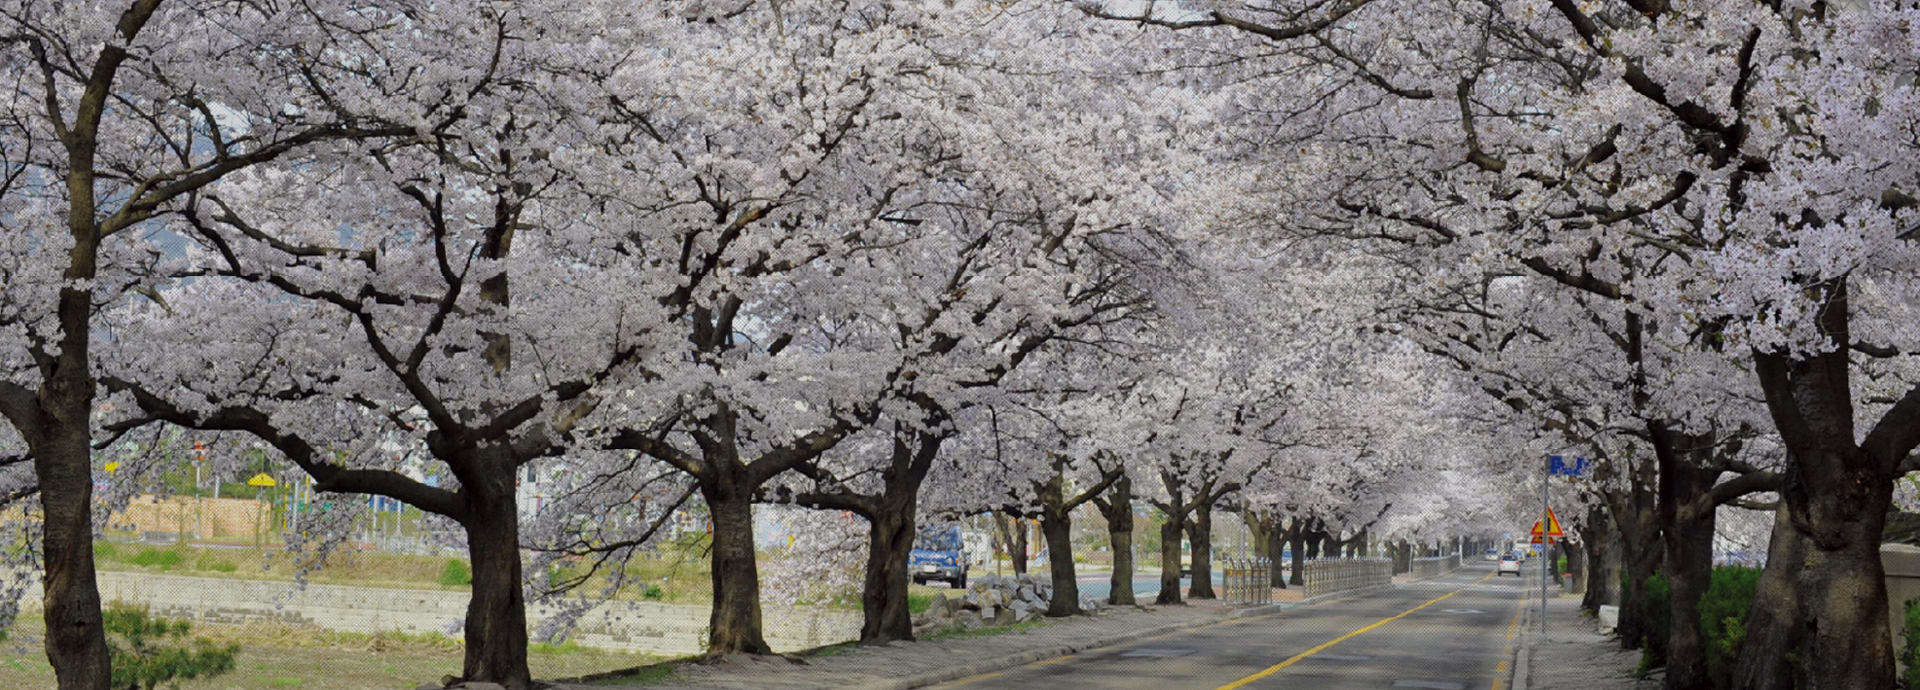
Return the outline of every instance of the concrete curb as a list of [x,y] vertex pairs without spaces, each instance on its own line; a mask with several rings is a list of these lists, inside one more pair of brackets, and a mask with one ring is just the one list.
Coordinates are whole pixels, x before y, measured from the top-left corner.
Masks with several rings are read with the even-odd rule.
[[1515,661],[1512,666],[1513,677],[1508,687],[1513,690],[1528,690],[1530,682],[1530,662],[1534,644],[1524,644],[1515,649]]

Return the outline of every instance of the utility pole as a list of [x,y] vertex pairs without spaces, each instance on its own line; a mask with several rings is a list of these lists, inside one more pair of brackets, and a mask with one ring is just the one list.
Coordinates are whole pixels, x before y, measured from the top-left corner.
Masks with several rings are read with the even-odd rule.
[[[1549,498],[1550,479],[1552,475],[1552,456],[1548,456],[1544,458],[1545,464],[1542,485],[1542,511],[1540,521],[1540,539],[1543,546],[1541,555],[1544,560],[1551,551],[1547,547],[1551,538],[1548,534],[1551,532]],[[1542,639],[1545,639],[1547,632],[1547,591],[1548,583],[1547,570],[1552,564],[1543,562],[1540,567],[1541,581],[1541,613]]]

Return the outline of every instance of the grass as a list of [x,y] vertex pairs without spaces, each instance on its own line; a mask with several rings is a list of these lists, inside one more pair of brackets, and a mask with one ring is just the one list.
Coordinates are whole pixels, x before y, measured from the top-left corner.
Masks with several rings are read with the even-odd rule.
[[1025,632],[1038,627],[1046,625],[1047,621],[1040,619],[1036,619],[1025,622],[995,627],[986,627],[975,630],[956,628],[934,633],[924,638],[925,641],[972,638]]
[[[289,688],[321,688],[327,690],[391,690],[416,687],[421,682],[459,673],[464,649],[459,640],[436,634],[411,635],[399,633],[358,634],[263,622],[236,627],[196,623],[192,631],[220,643],[236,642],[242,645],[235,672],[215,679],[181,682],[180,690],[273,690]],[[573,644],[551,645],[530,645],[529,662],[535,678],[573,677],[654,664],[661,657],[584,648]],[[0,647],[0,688],[53,688],[53,676],[39,643],[45,625],[38,616],[22,616],[16,624],[17,639]]]
[[676,681],[678,677],[674,669],[676,661],[664,661],[642,666],[591,674],[568,680],[571,683],[597,686],[621,686],[661,684]]

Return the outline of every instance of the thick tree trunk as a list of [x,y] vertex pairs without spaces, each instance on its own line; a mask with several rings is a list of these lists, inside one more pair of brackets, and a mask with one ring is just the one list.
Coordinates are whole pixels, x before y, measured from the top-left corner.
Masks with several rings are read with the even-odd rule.
[[1839,345],[1799,360],[1783,352],[1754,352],[1755,369],[1776,427],[1789,452],[1781,499],[1790,507],[1793,526],[1807,541],[1797,581],[1805,678],[1813,689],[1887,690],[1895,686],[1895,662],[1888,622],[1889,606],[1879,548],[1898,467],[1920,442],[1920,407],[1914,404],[1920,389],[1911,390],[1862,436],[1856,432],[1850,354],[1852,345],[1848,284],[1844,277],[1809,287],[1827,294],[1818,316],[1820,332]]
[[90,447],[87,413],[91,395],[75,403],[62,397],[91,393],[91,386],[55,386],[42,399],[58,404],[70,423],[50,423],[39,440],[28,437],[36,471],[43,514],[43,603],[47,636],[46,653],[62,690],[107,690],[110,672],[92,551]]
[[1023,518],[1011,518],[1009,524],[1013,538],[1010,547],[1010,554],[1012,562],[1012,570],[1016,576],[1027,574],[1028,570],[1029,544],[1027,532],[1027,526]]
[[1686,690],[1710,687],[1705,644],[1700,624],[1699,605],[1710,585],[1712,570],[1712,544],[1715,528],[1715,505],[1708,494],[1722,471],[1712,463],[1713,437],[1668,433],[1655,424],[1656,447],[1660,446],[1664,435],[1672,445],[1660,454],[1660,511],[1664,569],[1669,585],[1669,605],[1670,621],[1664,687],[1668,690]]
[[1190,545],[1191,581],[1189,597],[1193,599],[1213,599],[1218,598],[1213,588],[1211,566],[1211,548],[1212,506],[1203,502],[1195,508],[1192,518],[1188,522],[1188,531]]
[[1135,530],[1130,478],[1122,475],[1107,492],[1108,498],[1099,504],[1108,525],[1109,540],[1113,555],[1113,569],[1110,575],[1110,594],[1106,602],[1113,605],[1132,605],[1136,604],[1133,587],[1135,565],[1133,547]]
[[1586,561],[1585,555],[1586,549],[1584,544],[1576,544],[1565,549],[1568,564],[1567,568],[1571,581],[1570,592],[1584,594],[1588,587]]
[[711,577],[714,602],[711,610],[707,656],[712,657],[736,653],[771,654],[772,650],[764,640],[756,558],[754,550],[751,493],[737,488],[729,481],[704,482],[701,490],[712,520]]
[[1738,690],[1795,690],[1798,667],[1792,661],[1802,655],[1803,631],[1800,623],[1802,615],[1797,588],[1797,573],[1804,567],[1807,553],[1807,541],[1794,527],[1790,508],[1783,502],[1777,510],[1768,550],[1768,563],[1757,584],[1745,624],[1746,632],[1733,673],[1733,689]]
[[1071,517],[1059,501],[1047,501],[1043,508],[1041,526],[1047,549],[1053,593],[1046,615],[1050,617],[1066,617],[1081,613],[1071,542]]
[[1646,581],[1659,570],[1662,560],[1662,550],[1655,544],[1635,544],[1631,541],[1626,541],[1627,547],[1623,563],[1622,600],[1619,618],[1616,629],[1623,649],[1640,649],[1645,641],[1647,621],[1644,614]]
[[1155,604],[1168,605],[1183,604],[1180,582],[1180,547],[1184,529],[1183,515],[1176,513],[1169,513],[1161,529],[1161,565],[1160,588]]
[[504,477],[503,485],[484,488],[469,485],[462,488],[469,501],[465,523],[471,564],[472,586],[465,627],[463,678],[469,681],[498,683],[512,690],[523,690],[532,686],[527,656],[528,637],[518,536],[518,517],[511,464],[493,473]]
[[870,517],[869,554],[865,568],[862,595],[863,623],[859,639],[862,644],[883,644],[894,640],[914,640],[908,595],[911,578],[909,561],[916,533],[916,507],[914,501],[908,499],[903,506],[899,500]]

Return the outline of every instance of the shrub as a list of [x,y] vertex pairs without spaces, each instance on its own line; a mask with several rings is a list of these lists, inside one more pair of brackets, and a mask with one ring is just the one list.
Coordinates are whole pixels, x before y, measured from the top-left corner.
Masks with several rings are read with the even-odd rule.
[[448,559],[438,579],[439,584],[450,587],[468,586],[472,585],[472,577],[469,569],[465,562],[459,559]]
[[149,617],[147,609],[115,604],[103,609],[103,627],[108,636],[112,687],[128,690],[153,690],[162,683],[176,688],[178,680],[216,677],[234,669],[239,645],[218,646],[204,638],[186,639],[190,630],[189,622]]
[[[1746,631],[1744,625],[1762,570],[1738,566],[1719,566],[1712,571],[1708,590],[1703,595],[1699,604],[1700,630],[1710,678],[1716,688],[1730,688],[1733,668]],[[1665,665],[1670,642],[1671,620],[1671,592],[1669,583],[1663,575],[1654,575],[1647,580],[1645,590],[1646,635],[1641,664],[1642,671]]]
[[641,594],[644,599],[657,601],[664,599],[664,591],[658,584],[648,584]]

